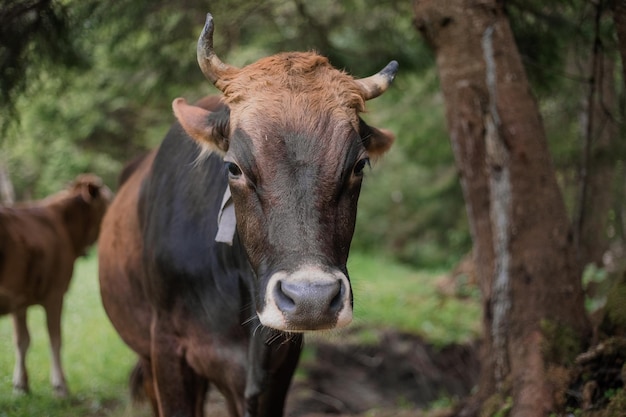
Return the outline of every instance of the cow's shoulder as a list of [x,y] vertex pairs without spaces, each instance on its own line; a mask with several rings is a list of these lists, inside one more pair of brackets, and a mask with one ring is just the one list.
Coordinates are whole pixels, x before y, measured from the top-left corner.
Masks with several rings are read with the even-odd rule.
[[[159,148],[154,160],[148,177],[142,187],[140,199],[142,204],[141,210],[146,221],[154,230],[158,230],[161,222],[165,221],[165,226],[176,219],[193,222],[198,226],[205,227],[214,227],[213,221],[217,216],[220,204],[227,185],[227,178],[223,160],[219,155],[211,154],[203,154],[201,148],[181,129],[179,124],[175,124],[170,130]],[[157,219],[161,219],[159,223],[151,223]]]
[[166,308],[182,300],[190,306],[204,295],[222,291],[223,297],[216,302],[235,300],[239,295],[239,276],[249,272],[249,267],[241,246],[237,243],[232,246],[215,241],[218,225],[218,215],[227,186],[227,176],[223,161],[220,156],[214,154],[202,155],[199,146],[185,134],[179,125],[174,125],[161,145],[141,190],[139,206],[144,246],[144,267],[151,278],[147,290],[153,302]]

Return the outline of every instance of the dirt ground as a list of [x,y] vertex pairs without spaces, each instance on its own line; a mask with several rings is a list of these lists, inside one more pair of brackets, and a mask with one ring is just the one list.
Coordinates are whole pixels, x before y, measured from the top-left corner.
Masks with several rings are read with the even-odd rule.
[[[314,340],[307,343],[314,353],[304,357],[291,388],[286,405],[286,417],[453,417],[459,411],[452,408],[454,401],[466,398],[477,382],[479,367],[476,343],[468,345],[452,345],[438,350],[426,343],[418,336],[391,330],[375,330],[375,341],[361,342],[358,328],[336,340]],[[569,383],[563,386],[561,400],[556,403],[565,415],[579,415],[585,417],[626,417],[626,392],[623,387],[626,376],[626,337],[611,337],[595,345],[577,358],[576,363],[562,375]],[[212,417],[227,417],[221,399],[213,390],[206,414]]]
[[[372,330],[368,330],[368,342],[359,341],[360,328],[341,336],[341,340],[321,339],[306,342],[314,353],[313,357],[305,357],[301,362],[289,394],[286,406],[286,417],[354,416],[381,417],[417,417],[435,401],[444,402],[465,397],[475,385],[479,369],[475,345],[452,345],[438,350],[426,343],[418,336],[391,330],[373,330],[375,336],[372,341]],[[225,416],[220,399],[212,391],[208,415],[215,417]]]

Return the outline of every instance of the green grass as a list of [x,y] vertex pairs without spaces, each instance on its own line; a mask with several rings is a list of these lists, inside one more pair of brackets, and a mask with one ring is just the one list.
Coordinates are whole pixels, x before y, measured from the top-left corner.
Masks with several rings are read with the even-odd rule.
[[[31,346],[27,359],[31,391],[31,395],[18,397],[12,395],[12,371],[14,363],[14,353],[12,343],[12,324],[9,316],[0,317],[0,417],[101,417],[150,416],[148,406],[133,410],[129,404],[127,381],[130,370],[134,364],[135,356],[121,341],[110,324],[101,306],[97,278],[97,258],[94,251],[86,258],[81,258],[77,263],[71,288],[65,300],[63,323],[63,362],[71,394],[70,399],[60,400],[53,397],[49,381],[50,362],[43,310],[39,306],[29,309],[29,328],[31,332]],[[479,319],[478,304],[473,300],[466,301],[444,298],[437,293],[434,283],[438,273],[419,271],[375,257],[352,253],[349,266],[355,298],[355,325],[365,329],[375,327],[390,327],[418,333],[437,345],[468,340],[477,334]],[[367,338],[367,330],[361,333]]]
[[62,400],[54,398],[49,380],[50,370],[49,339],[45,327],[45,315],[41,306],[31,307],[28,312],[28,322],[31,335],[31,345],[27,357],[31,394],[26,396],[13,396],[12,391],[12,372],[14,364],[14,352],[12,340],[12,322],[9,316],[0,317],[0,417],[47,417],[108,416],[113,408],[124,414],[129,408],[127,381],[130,369],[134,364],[135,356],[122,342],[108,320],[101,305],[97,279],[97,258],[93,252],[89,257],[80,259],[76,264],[74,277],[69,291],[65,299],[63,318],[63,339],[62,358],[71,394],[70,398]]
[[469,341],[478,335],[480,322],[480,311],[478,302],[475,298],[461,299],[442,296],[434,283],[444,273],[440,271],[421,271],[374,256],[352,253],[348,266],[354,294],[354,320],[356,324],[366,327],[390,327],[419,334],[431,343],[439,346],[457,342]]

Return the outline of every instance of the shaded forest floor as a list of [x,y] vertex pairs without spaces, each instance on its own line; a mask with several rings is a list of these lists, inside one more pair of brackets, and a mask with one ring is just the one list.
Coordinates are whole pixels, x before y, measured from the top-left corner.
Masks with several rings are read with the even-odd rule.
[[[450,405],[469,394],[476,383],[479,367],[475,344],[452,345],[437,349],[418,336],[390,329],[366,330],[368,341],[363,342],[363,329],[353,328],[341,336],[341,342],[319,338],[307,342],[308,350],[314,354],[304,357],[294,380],[287,400],[286,413],[287,417],[360,416],[375,417],[442,416],[451,414]],[[213,417],[227,417],[221,397],[212,390],[207,415]]]
[[295,379],[287,405],[288,415],[295,417],[316,415],[358,415],[366,412],[370,415],[414,415],[416,409],[428,409],[437,404],[444,405],[469,394],[476,383],[479,367],[475,345],[451,345],[437,350],[418,336],[393,330],[377,330],[374,334],[375,340],[366,343],[360,342],[359,329],[349,332],[340,344],[324,341],[313,341],[315,357],[304,361],[301,366],[305,377]]
[[[439,350],[415,335],[389,330],[377,330],[378,343],[360,343],[356,329],[341,344],[324,341],[313,341],[315,357],[307,359],[302,365],[306,377],[297,378],[291,390],[287,405],[287,415],[291,417],[353,416],[368,417],[451,417],[464,414],[463,401],[469,397],[476,386],[479,370],[478,343],[445,346]],[[570,368],[550,369],[551,377],[560,388],[555,391],[559,411],[553,416],[612,417],[626,417],[626,336],[610,336],[595,344],[586,352],[578,356]],[[504,404],[496,415],[507,415],[508,404]]]

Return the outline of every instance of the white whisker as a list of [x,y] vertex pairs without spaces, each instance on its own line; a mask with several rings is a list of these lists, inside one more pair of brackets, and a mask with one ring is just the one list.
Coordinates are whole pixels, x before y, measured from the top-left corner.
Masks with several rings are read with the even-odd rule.
[[242,322],[242,326],[244,326],[251,323],[252,322],[259,317],[257,316],[259,315],[255,314],[250,317]]
[[263,327],[263,325],[259,323],[255,328],[253,332],[252,337],[255,337],[256,335],[257,330],[258,330]]

